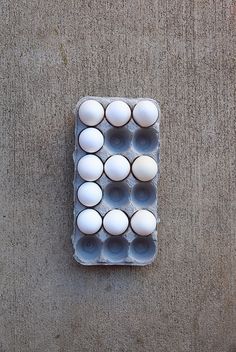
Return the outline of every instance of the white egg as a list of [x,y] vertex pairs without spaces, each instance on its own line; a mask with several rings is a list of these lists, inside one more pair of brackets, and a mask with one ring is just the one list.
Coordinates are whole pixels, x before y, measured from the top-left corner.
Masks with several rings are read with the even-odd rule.
[[87,128],[82,131],[79,136],[79,143],[82,149],[87,152],[89,153],[93,153],[99,151],[97,150],[101,149],[104,143],[104,139],[103,135],[100,130],[99,130],[96,128],[90,127],[92,128]]
[[138,180],[143,181],[149,181],[153,179],[156,176],[158,169],[156,161],[152,158],[148,156],[142,155],[144,156],[141,156],[136,159],[135,160],[132,165],[132,170],[133,174]]
[[82,204],[88,207],[94,206],[98,204],[101,201],[102,197],[102,191],[98,184],[94,182],[84,182],[79,188],[77,193],[78,199]]
[[90,155],[86,155],[79,160],[77,168],[78,172],[82,179],[86,180],[87,181],[94,181],[96,180],[102,175],[103,171],[103,164],[101,160],[97,156],[89,154]]
[[102,224],[102,219],[100,215],[96,210],[92,209],[86,209],[81,212],[80,213],[77,218],[77,225],[80,231],[84,233],[85,234],[93,234],[97,232],[101,228]]
[[145,101],[140,101],[134,108],[133,113],[133,117],[137,124],[138,124],[143,127],[148,127],[152,125],[157,121],[159,113],[158,110],[157,106],[152,102],[148,100],[143,100]]
[[111,103],[110,103],[106,109],[106,117],[109,122],[114,126],[119,127],[125,125],[129,120],[131,116],[131,110],[129,106],[125,102],[121,101],[115,101]]
[[125,232],[128,227],[129,221],[127,215],[122,211],[118,209],[113,209],[106,214],[103,220],[103,225],[106,231],[112,235],[120,235]]
[[149,211],[147,210],[139,210],[132,216],[131,221],[131,226],[134,232],[142,236],[147,236],[151,234],[156,228],[156,224],[157,224],[155,216]]
[[101,122],[104,116],[104,109],[102,105],[98,102],[95,100],[87,100],[81,104],[79,108],[79,117],[82,122],[86,125],[90,126],[94,126]]
[[106,174],[111,180],[118,181],[124,180],[128,175],[130,171],[130,164],[128,160],[123,156],[121,155],[113,155],[115,156],[111,156],[105,163],[104,169]]

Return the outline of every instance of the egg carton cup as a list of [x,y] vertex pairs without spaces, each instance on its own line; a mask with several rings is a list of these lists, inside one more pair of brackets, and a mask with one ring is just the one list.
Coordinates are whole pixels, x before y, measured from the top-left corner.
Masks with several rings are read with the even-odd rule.
[[[157,187],[159,176],[160,148],[159,129],[160,113],[159,102],[152,99],[144,98],[139,98],[135,99],[115,97],[92,97],[88,96],[80,99],[75,108],[75,149],[73,154],[74,166],[74,179],[73,183],[74,191],[74,230],[72,236],[72,240],[75,260],[81,264],[86,265],[128,265],[143,266],[152,263],[156,257],[158,245],[157,240],[157,228],[153,233],[148,236],[142,236],[135,234],[130,225],[130,219],[135,212],[141,209],[146,209],[152,212],[159,224],[158,208]],[[125,125],[121,127],[114,127],[107,121],[105,115],[102,121],[94,127],[100,130],[104,136],[104,145],[100,150],[93,154],[98,156],[104,164],[107,159],[112,155],[119,154],[124,156],[129,160],[131,167],[133,162],[138,156],[145,155],[152,157],[157,163],[158,167],[157,175],[149,182],[141,182],[134,177],[131,171],[126,179],[122,181],[113,181],[108,178],[104,172],[100,178],[95,181],[102,189],[103,195],[101,202],[92,208],[98,211],[103,218],[107,212],[113,209],[119,209],[125,212],[129,219],[129,225],[126,231],[121,235],[111,235],[105,231],[103,227],[95,234],[91,235],[83,234],[78,228],[76,219],[79,213],[83,210],[88,208],[79,202],[77,195],[77,190],[85,181],[78,175],[77,166],[79,159],[88,154],[80,146],[78,142],[78,137],[82,130],[89,127],[82,123],[78,115],[80,105],[87,100],[93,99],[101,103],[105,110],[108,105],[112,102],[118,100],[122,101],[128,104],[132,112],[135,105],[142,100],[148,100],[153,102],[157,106],[159,113],[157,122],[150,127],[145,128],[141,127],[133,120],[132,115],[130,121]]]

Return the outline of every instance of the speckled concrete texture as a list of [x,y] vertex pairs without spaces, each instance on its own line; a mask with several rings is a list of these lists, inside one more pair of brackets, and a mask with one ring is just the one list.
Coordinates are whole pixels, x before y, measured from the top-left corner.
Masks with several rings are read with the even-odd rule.
[[[0,280],[1,302],[0,329],[0,352],[6,352],[232,352],[236,352],[235,319],[235,137],[235,112],[236,2],[226,0],[180,0],[74,1],[70,0],[38,1],[3,0],[1,5],[0,40],[1,46],[0,153],[1,157],[0,182]],[[159,186],[160,222],[159,229],[159,255],[154,264],[146,267],[82,267],[72,259],[73,193],[72,185],[73,175],[74,117],[72,111],[79,98],[87,95],[108,96],[150,97],[161,101],[161,176]]]

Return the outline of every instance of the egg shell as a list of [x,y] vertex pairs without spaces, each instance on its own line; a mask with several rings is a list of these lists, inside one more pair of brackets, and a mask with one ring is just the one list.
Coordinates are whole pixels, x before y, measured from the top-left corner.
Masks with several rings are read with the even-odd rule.
[[122,211],[118,209],[113,209],[106,214],[103,220],[103,225],[105,229],[109,234],[114,235],[120,235],[125,232],[128,227],[129,223],[129,221],[127,215]]
[[84,156],[79,160],[77,168],[78,172],[82,179],[86,180],[87,181],[94,181],[98,179],[102,175],[103,171],[103,164],[99,157],[89,154]]
[[157,222],[155,217],[150,211],[143,209],[138,211],[132,216],[131,221],[131,226],[134,232],[141,236],[147,236],[154,232],[154,231],[156,228]]
[[111,103],[110,103],[106,109],[106,117],[107,119],[113,126],[118,127],[125,125],[130,119],[131,115],[131,110],[129,106],[125,102],[121,101],[115,101]]
[[152,125],[157,121],[159,113],[157,106],[152,102],[148,100],[145,100],[138,102],[133,111],[133,117],[136,123],[141,126],[144,127],[148,127]]
[[102,197],[102,191],[100,187],[97,183],[93,182],[84,182],[79,188],[77,193],[78,199],[80,202],[82,204],[88,207],[94,206],[98,204],[101,201]]
[[114,155],[107,159],[107,161],[105,163],[104,170],[106,174],[111,180],[116,181],[120,181],[125,179],[128,175],[130,171],[130,164],[129,162],[124,156],[120,155]]
[[79,214],[77,218],[77,225],[80,231],[85,234],[93,234],[97,232],[98,232],[102,225],[102,218],[101,216],[96,210],[92,209],[86,209],[79,213]]
[[79,136],[79,143],[82,149],[87,152],[89,153],[93,153],[96,152],[101,149],[104,143],[104,137],[100,130],[96,128],[90,127],[91,128],[87,128],[82,131]]
[[158,167],[156,161],[152,158],[150,156],[142,155],[135,159],[135,160],[132,165],[132,170],[133,174],[138,180],[146,182],[151,180],[156,176],[158,169]]
[[100,103],[95,100],[87,100],[81,104],[79,108],[79,112],[78,112],[80,120],[86,125],[89,126],[94,126],[100,123],[102,120],[104,116],[104,109],[102,105]]

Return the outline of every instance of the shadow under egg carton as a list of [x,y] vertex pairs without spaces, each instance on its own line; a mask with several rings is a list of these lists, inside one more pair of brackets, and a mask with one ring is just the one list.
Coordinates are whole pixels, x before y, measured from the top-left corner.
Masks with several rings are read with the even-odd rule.
[[157,184],[159,177],[159,167],[156,177],[149,182],[142,182],[136,179],[132,173],[132,163],[139,155],[146,155],[151,157],[156,161],[159,166],[159,150],[160,146],[159,137],[159,120],[153,125],[147,128],[143,128],[136,124],[132,117],[126,125],[121,127],[114,127],[107,121],[105,115],[101,122],[97,125],[93,126],[101,131],[104,137],[104,144],[100,150],[93,154],[98,156],[104,164],[109,157],[113,155],[118,154],[125,156],[130,162],[130,172],[126,179],[122,181],[113,181],[108,178],[104,172],[99,179],[95,181],[102,189],[103,195],[101,202],[92,208],[98,211],[102,217],[112,209],[119,209],[125,212],[129,219],[129,225],[124,234],[117,236],[111,235],[106,232],[103,227],[95,235],[85,235],[79,231],[76,222],[78,214],[87,207],[80,203],[77,197],[77,189],[85,182],[79,175],[77,169],[78,160],[87,154],[80,146],[78,141],[81,131],[89,127],[82,123],[79,118],[78,113],[80,105],[87,100],[95,100],[102,104],[105,110],[110,103],[117,100],[123,101],[129,105],[132,111],[135,105],[142,100],[151,100],[157,107],[160,115],[159,103],[154,100],[145,98],[129,99],[130,98],[89,97],[84,97],[77,103],[75,111],[76,120],[75,127],[75,148],[73,156],[74,162],[74,232],[72,236],[72,240],[74,249],[74,258],[80,263],[86,265],[144,265],[149,264],[155,259],[157,252],[157,231],[148,236],[140,236],[134,233],[130,226],[130,219],[135,212],[141,209],[147,209],[153,213],[159,223],[158,211]]

